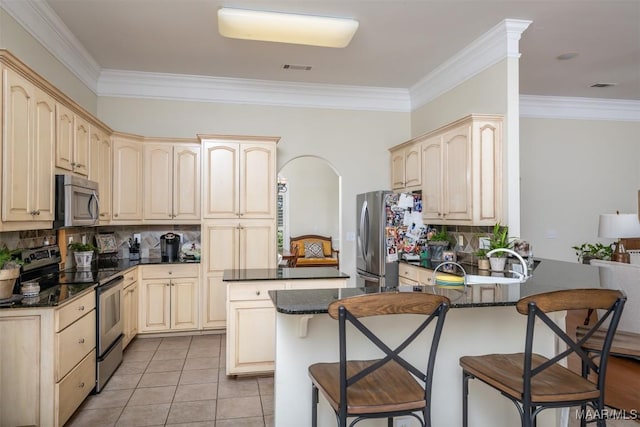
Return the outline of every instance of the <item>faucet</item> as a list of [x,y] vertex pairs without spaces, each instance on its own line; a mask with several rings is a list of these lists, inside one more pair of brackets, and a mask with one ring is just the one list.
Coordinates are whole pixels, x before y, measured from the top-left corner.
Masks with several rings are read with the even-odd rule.
[[517,275],[521,283],[525,282],[528,275],[528,267],[526,261],[516,252],[510,249],[504,248],[496,248],[486,253],[487,258],[488,257],[497,252],[506,252],[515,256],[519,260],[521,264],[523,269],[522,273],[511,270],[507,271]]

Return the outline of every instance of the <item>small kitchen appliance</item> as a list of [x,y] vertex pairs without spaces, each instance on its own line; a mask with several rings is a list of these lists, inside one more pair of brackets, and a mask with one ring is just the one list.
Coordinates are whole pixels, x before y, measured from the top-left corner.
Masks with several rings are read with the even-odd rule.
[[175,262],[179,260],[180,244],[180,235],[173,233],[166,233],[160,237],[161,251],[161,260],[164,262]]

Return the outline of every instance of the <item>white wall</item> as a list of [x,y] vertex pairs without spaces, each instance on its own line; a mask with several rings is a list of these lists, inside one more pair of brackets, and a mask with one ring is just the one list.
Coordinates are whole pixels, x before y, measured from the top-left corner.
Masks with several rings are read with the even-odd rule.
[[0,48],[7,50],[31,68],[90,113],[96,116],[97,106],[97,96],[77,78],[36,40],[28,33],[10,16],[0,7]]
[[350,232],[355,232],[356,214],[355,198],[358,193],[389,188],[389,157],[388,148],[410,138],[410,114],[403,113],[355,111],[190,102],[100,97],[98,105],[98,117],[115,130],[147,136],[193,137],[197,134],[259,135],[282,137],[277,147],[278,169],[292,159],[304,155],[313,155],[327,159],[336,169],[342,180],[342,202],[341,270],[351,275],[353,281],[355,274],[355,242],[344,238]]
[[640,122],[627,122],[521,118],[520,122],[521,138],[520,150],[522,227],[521,237],[533,243],[535,256],[570,261],[578,261],[571,247],[586,242],[611,243],[612,239],[597,238],[598,214],[619,212],[624,213],[637,212],[637,192],[640,187]]

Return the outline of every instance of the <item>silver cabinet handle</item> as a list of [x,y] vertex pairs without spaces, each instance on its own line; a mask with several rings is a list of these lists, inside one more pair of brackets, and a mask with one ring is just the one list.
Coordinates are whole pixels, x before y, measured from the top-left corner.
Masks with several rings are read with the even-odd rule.
[[79,311],[84,311],[85,309],[84,305],[80,306],[78,308]]
[[85,339],[84,338],[80,338],[78,341],[79,344],[81,344],[85,343]]
[[85,383],[83,382],[82,381],[79,385],[79,388],[83,388],[85,387]]
[[257,290],[256,293],[257,296],[260,296],[261,292],[260,290]]

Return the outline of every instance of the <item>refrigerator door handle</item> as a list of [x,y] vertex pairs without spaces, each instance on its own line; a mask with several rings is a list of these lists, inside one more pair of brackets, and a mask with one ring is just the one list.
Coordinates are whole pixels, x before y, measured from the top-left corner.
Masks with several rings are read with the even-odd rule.
[[359,272],[357,272],[357,276],[371,282],[378,283],[380,282],[380,278],[378,276],[370,275]]
[[362,207],[360,221],[360,231],[359,235],[360,241],[360,245],[363,259],[364,259],[366,263],[367,256],[367,251],[369,243],[369,228],[368,209],[368,205],[366,200],[365,200]]

